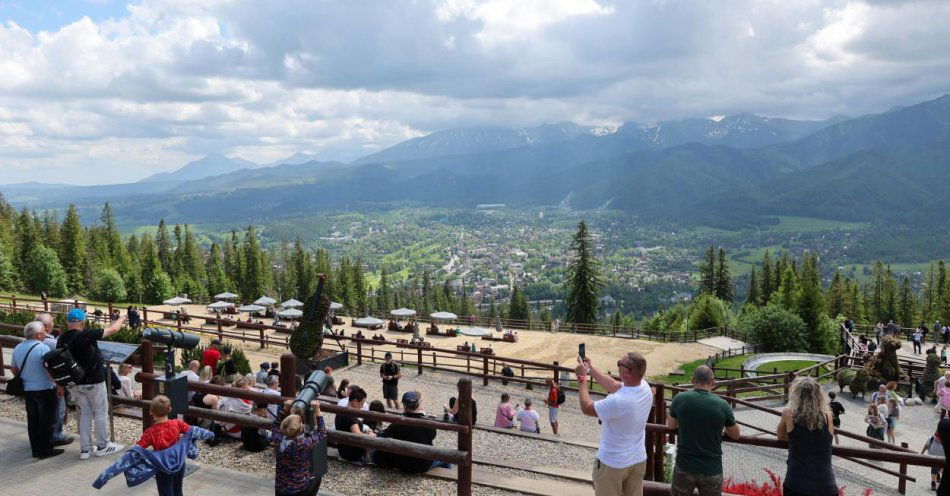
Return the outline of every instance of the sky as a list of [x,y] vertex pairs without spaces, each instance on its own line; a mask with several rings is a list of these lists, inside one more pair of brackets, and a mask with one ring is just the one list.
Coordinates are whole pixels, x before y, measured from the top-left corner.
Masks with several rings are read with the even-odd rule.
[[143,0],[0,0],[0,184],[32,181],[89,184],[129,182],[176,168],[211,152],[264,163],[305,151],[321,159],[349,160],[439,129],[475,126],[519,127],[566,120],[592,125],[658,121],[749,112],[771,116],[818,119],[838,115],[854,116],[935,98],[950,91],[950,1],[682,0],[276,0]]

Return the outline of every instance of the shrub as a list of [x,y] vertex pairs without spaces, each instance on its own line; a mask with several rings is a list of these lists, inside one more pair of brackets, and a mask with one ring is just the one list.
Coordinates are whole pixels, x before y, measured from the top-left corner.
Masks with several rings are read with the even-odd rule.
[[839,391],[843,391],[845,386],[850,386],[856,374],[856,371],[852,369],[841,369],[836,375],[836,379],[839,386]]
[[127,296],[125,282],[116,270],[111,268],[106,268],[99,273],[93,290],[93,297],[102,301],[113,303],[125,300]]
[[801,318],[791,312],[776,305],[771,304],[762,308],[745,312],[740,319],[738,325],[740,332],[747,336],[750,336],[752,340],[765,346],[767,350],[774,352],[803,352],[807,350],[808,343],[805,324]]
[[733,320],[731,310],[724,302],[709,294],[701,294],[695,300],[690,309],[688,330],[694,330],[705,329],[715,327],[727,327],[731,325]]
[[869,376],[866,370],[862,368],[857,370],[849,386],[853,397],[855,397],[859,394],[863,397],[867,391]]

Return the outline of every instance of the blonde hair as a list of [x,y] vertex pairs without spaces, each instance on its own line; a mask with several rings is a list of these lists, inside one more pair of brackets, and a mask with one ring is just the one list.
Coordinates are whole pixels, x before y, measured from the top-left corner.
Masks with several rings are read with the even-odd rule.
[[232,387],[239,388],[243,388],[247,386],[247,379],[243,376],[238,375],[233,381],[232,386]]
[[295,438],[303,432],[303,424],[301,416],[296,414],[290,414],[280,423],[280,431],[286,438]]
[[203,382],[208,382],[213,376],[213,372],[210,366],[207,365],[200,369],[199,375],[199,379]]
[[152,416],[162,417],[166,417],[171,410],[171,406],[169,398],[163,395],[158,395],[152,399],[149,410]]
[[825,427],[830,409],[825,395],[821,387],[815,379],[810,377],[799,377],[792,382],[789,392],[789,401],[787,407],[792,414],[793,422],[803,424],[807,430],[814,430]]

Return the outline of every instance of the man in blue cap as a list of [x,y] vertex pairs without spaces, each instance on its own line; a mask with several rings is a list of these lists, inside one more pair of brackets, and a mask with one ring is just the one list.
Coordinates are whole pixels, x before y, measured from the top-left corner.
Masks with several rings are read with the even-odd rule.
[[[79,409],[80,459],[88,459],[93,452],[99,457],[119,453],[125,446],[110,442],[108,435],[108,401],[105,380],[107,371],[98,346],[97,341],[117,333],[126,322],[126,318],[122,316],[105,329],[85,329],[86,319],[86,312],[79,308],[73,308],[67,315],[67,330],[58,339],[57,348],[68,348],[76,364],[83,368],[85,375],[75,385],[70,387],[70,394]],[[92,426],[94,420],[95,425],[96,443],[92,442]]]

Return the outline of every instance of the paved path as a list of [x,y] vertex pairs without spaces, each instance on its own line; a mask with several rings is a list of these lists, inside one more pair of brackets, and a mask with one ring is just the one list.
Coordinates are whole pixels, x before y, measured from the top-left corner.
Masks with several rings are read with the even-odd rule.
[[[45,494],[77,496],[94,495],[99,496],[122,495],[155,495],[155,483],[149,482],[134,488],[127,487],[123,476],[113,479],[101,490],[94,489],[91,484],[101,471],[116,460],[117,456],[95,457],[83,461],[78,458],[78,443],[67,446],[65,454],[46,460],[34,460],[30,455],[25,423],[0,418],[0,485],[2,494],[33,495]],[[201,465],[199,469],[184,479],[184,490],[186,494],[269,496],[274,494],[273,478],[244,473],[208,465]],[[331,494],[320,492],[326,496]]]
[[698,343],[704,344],[722,350],[741,348],[749,345],[742,341],[723,336],[715,336],[698,340]]

